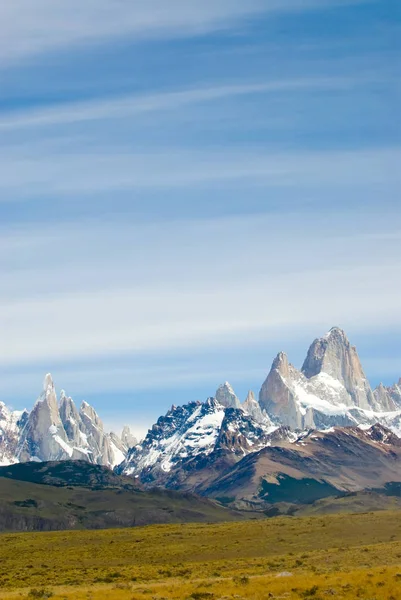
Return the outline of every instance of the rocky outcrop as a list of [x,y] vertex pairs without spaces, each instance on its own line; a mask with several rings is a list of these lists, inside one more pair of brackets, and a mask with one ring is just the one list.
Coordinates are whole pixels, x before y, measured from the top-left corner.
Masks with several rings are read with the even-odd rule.
[[301,378],[301,374],[288,362],[288,358],[284,352],[280,352],[274,360],[270,371],[267,378],[263,384],[259,396],[259,404],[274,421],[288,426],[293,429],[301,429],[304,425],[304,416],[300,409],[294,383]]
[[244,402],[241,407],[244,412],[249,415],[258,423],[268,425],[272,425],[272,421],[268,416],[266,412],[261,407],[259,403],[256,399],[253,391],[249,391],[247,396]]
[[380,406],[381,410],[390,412],[395,411],[401,410],[401,378],[397,383],[390,387],[384,386],[382,382],[374,391],[375,400],[377,405]]
[[65,392],[61,390],[60,397],[60,404],[59,409],[60,415],[69,443],[76,447],[87,446],[85,438],[82,434],[83,426],[80,416],[75,404],[71,398],[66,396]]
[[102,421],[92,406],[85,402],[82,402],[79,413],[79,416],[82,423],[82,431],[92,456],[91,462],[108,466],[113,467],[121,463],[125,459],[125,454],[122,449],[122,443],[114,433],[113,438],[105,432]]
[[126,452],[131,448],[132,448],[138,444],[138,440],[136,438],[131,432],[130,428],[127,426],[125,426],[122,431],[120,438],[124,448]]
[[26,424],[21,434],[17,450],[17,457],[19,461],[23,462],[31,460],[43,461],[50,460],[65,460],[73,457],[74,451],[68,444],[68,439],[61,420],[58,406],[56,393],[54,383],[49,373],[45,378],[43,391],[30,413]]
[[351,345],[344,331],[334,326],[325,337],[315,340],[310,347],[302,368],[302,372],[309,380],[324,372],[342,385],[348,394],[342,394],[342,401],[348,406],[355,406],[367,410],[373,410],[377,408],[376,402],[360,361],[355,347]]
[[225,384],[220,385],[216,392],[215,397],[218,402],[225,408],[240,408],[241,404],[232,387],[228,382],[223,383]]
[[126,444],[115,434],[109,434],[104,431],[103,423],[93,408],[84,401],[79,412],[72,399],[62,391],[58,402],[54,383],[50,374],[45,377],[43,390],[30,413],[11,413],[4,405],[0,404],[0,463],[6,464],[31,461],[85,460],[96,464],[113,467],[124,460],[127,450]]

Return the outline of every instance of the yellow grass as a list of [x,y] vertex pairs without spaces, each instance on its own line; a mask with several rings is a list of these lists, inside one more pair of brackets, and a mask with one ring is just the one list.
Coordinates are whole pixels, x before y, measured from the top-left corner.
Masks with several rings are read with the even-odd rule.
[[284,518],[212,525],[199,524],[155,526],[121,530],[10,534],[0,535],[0,599],[46,597],[57,599],[95,600],[184,599],[196,600],[284,598],[288,600],[306,598],[318,600],[326,599],[401,600],[401,512],[385,512],[350,515],[332,515],[324,517]]

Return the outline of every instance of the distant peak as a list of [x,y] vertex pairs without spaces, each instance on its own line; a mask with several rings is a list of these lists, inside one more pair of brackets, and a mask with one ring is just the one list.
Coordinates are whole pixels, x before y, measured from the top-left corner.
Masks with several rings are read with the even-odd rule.
[[85,401],[82,401],[80,407],[80,412],[81,412],[86,414],[94,412],[94,410],[90,404]]
[[272,369],[276,369],[280,370],[283,366],[288,366],[288,358],[285,352],[281,351],[277,355],[273,362]]
[[47,373],[45,376],[43,385],[44,391],[46,391],[50,388],[52,389],[54,388],[54,384],[53,379],[51,373]]
[[254,392],[251,390],[249,390],[246,398],[245,402],[256,402],[256,400]]
[[333,326],[329,331],[324,337],[326,339],[333,338],[331,337],[339,338],[343,340],[348,341],[347,335],[346,334],[344,330],[337,326]]
[[233,387],[231,385],[228,381],[226,381],[218,387],[218,390],[226,390],[230,392],[230,393],[234,393]]
[[226,383],[220,385],[216,392],[215,397],[218,402],[225,407],[240,408],[240,403],[232,387],[229,382],[224,382]]

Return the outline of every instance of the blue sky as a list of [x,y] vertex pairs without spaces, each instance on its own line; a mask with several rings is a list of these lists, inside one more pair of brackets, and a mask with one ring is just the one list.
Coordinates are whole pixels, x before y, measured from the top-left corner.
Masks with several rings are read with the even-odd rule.
[[391,383],[401,377],[401,229],[400,8],[395,0],[169,0],[86,0],[18,0],[0,5],[0,393],[0,398],[16,408],[33,405],[45,373],[52,371],[58,389],[63,388],[78,401],[84,398],[94,404],[108,426],[118,428],[126,421],[140,434],[172,404],[206,398],[227,378],[243,398],[249,388],[259,389],[277,351],[284,349],[299,367],[311,341],[335,324],[343,327],[357,346],[372,384]]

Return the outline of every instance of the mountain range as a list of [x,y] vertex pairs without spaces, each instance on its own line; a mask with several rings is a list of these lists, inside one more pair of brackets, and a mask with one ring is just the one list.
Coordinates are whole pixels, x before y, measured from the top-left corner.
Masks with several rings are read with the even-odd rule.
[[380,487],[401,481],[401,380],[389,388],[381,384],[373,391],[364,372],[356,350],[340,327],[335,327],[312,343],[300,370],[294,367],[282,351],[277,355],[257,397],[251,390],[242,404],[229,382],[220,385],[214,396],[203,402],[190,402],[183,406],[174,406],[152,426],[139,445],[126,427],[120,436],[105,432],[102,422],[93,408],[83,401],[79,411],[72,400],[62,391],[58,400],[51,376],[46,376],[43,392],[30,412],[11,412],[0,403],[0,464],[31,461],[83,460],[115,469],[117,474],[132,477],[141,485],[194,492],[217,499],[233,506],[251,509],[267,506],[279,498],[284,502],[307,497],[311,501],[328,495]]
[[124,428],[121,435],[106,432],[102,422],[93,407],[84,401],[78,410],[73,400],[62,391],[58,400],[52,376],[48,374],[45,378],[43,390],[31,411],[10,411],[4,403],[0,403],[0,466],[21,462],[38,461],[83,460],[112,468],[120,463],[124,459],[129,448],[138,442],[131,433],[128,427]]
[[401,382],[387,389],[382,384],[372,391],[355,348],[341,329],[334,327],[323,337],[315,340],[310,347],[301,370],[294,368],[283,351],[277,355],[256,399],[251,390],[242,405],[228,381],[219,387],[214,397],[203,403],[193,402],[181,407],[172,407],[149,431],[144,440],[130,450],[124,462],[117,467],[117,471],[136,478],[145,485],[157,485],[172,489],[192,491],[244,507],[254,508],[271,502],[274,497],[283,497],[287,489],[287,502],[302,497],[300,487],[315,491],[308,496],[314,499],[341,492],[361,490],[401,480],[400,444],[401,440]]

